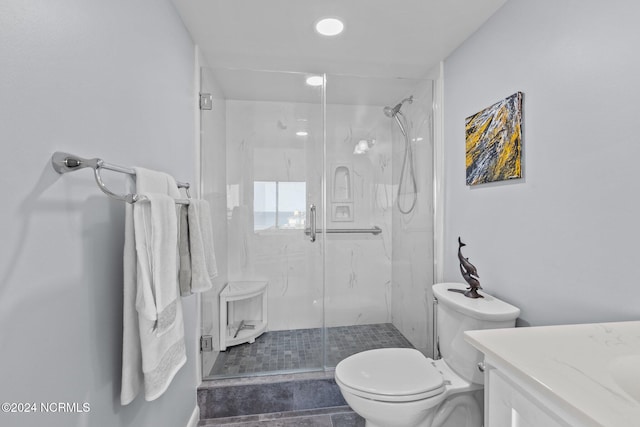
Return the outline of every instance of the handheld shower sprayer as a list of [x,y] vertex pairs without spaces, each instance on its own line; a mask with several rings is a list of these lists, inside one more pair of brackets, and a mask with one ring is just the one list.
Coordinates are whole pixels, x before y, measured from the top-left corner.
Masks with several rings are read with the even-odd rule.
[[[401,101],[394,107],[387,106],[383,108],[384,114],[388,117],[394,119],[404,137],[405,143],[405,151],[400,176],[396,201],[399,211],[403,214],[408,214],[412,212],[415,207],[417,200],[417,186],[415,172],[413,162],[413,152],[410,141],[408,124],[405,116],[400,111],[402,107],[405,103],[413,104],[413,96],[409,96]],[[411,197],[409,206],[406,209],[400,201],[404,192],[407,178],[410,180],[411,190]]]
[[408,103],[407,102],[411,104],[413,101],[413,96],[409,96],[409,97],[404,99],[394,107],[387,106],[383,108],[384,113],[387,117],[392,118],[397,114],[401,111],[400,110],[404,103]]

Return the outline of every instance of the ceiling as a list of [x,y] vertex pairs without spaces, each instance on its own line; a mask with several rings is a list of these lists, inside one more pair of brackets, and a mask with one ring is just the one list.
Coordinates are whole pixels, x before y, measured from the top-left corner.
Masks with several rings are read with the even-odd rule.
[[[172,0],[210,67],[258,70],[271,70],[394,78],[432,78],[434,68],[502,6],[507,0],[228,0]],[[314,31],[314,22],[323,17],[340,17],[345,24],[344,33],[332,38],[320,36]],[[239,83],[237,79],[221,77],[221,84],[227,97],[238,98],[248,82]],[[278,86],[274,81],[271,90]]]

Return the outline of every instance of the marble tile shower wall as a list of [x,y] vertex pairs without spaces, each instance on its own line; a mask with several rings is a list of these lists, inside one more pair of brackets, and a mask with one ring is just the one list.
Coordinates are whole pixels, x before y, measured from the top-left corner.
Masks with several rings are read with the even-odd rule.
[[[321,244],[311,244],[300,230],[253,231],[253,181],[307,181],[307,203],[319,203],[321,196],[322,164],[322,129],[320,105],[281,102],[227,101],[226,125],[227,135],[228,264],[230,280],[265,279],[269,281],[269,330],[279,330],[321,327],[323,301]],[[380,235],[329,235],[326,244],[326,326],[390,322],[391,318],[391,227],[392,223],[391,126],[379,106],[359,106],[327,105],[327,150],[328,202],[330,209],[334,201],[331,190],[335,168],[343,165],[349,170],[351,190],[347,201],[352,217],[352,221],[339,221],[329,212],[327,228],[369,228],[377,224],[384,232]],[[366,155],[354,155],[354,146],[359,140],[377,141]],[[295,128],[303,122],[310,134],[303,138],[295,136]]]
[[[418,349],[431,356],[432,349],[432,295],[431,286],[433,282],[433,146],[431,123],[433,98],[431,82],[426,82],[415,89],[413,104],[403,106],[403,111],[409,123],[411,141],[414,152],[414,160],[418,192],[416,207],[410,214],[401,214],[395,204],[393,209],[392,264],[392,313],[393,323],[408,340]],[[404,152],[404,140],[398,129],[393,128],[393,152],[392,157],[394,190],[397,190]],[[401,201],[409,204],[408,196],[402,196]]]
[[[392,214],[391,127],[380,106],[327,105],[327,178],[328,228],[367,228],[378,226],[383,230],[380,235],[362,234],[329,234],[327,238],[326,305],[325,323],[327,327],[391,322],[391,258]],[[337,221],[333,214],[334,207],[339,204],[339,194],[335,194],[337,177],[335,172],[341,165],[350,168],[351,196],[353,203],[352,221]],[[354,147],[362,140],[374,143],[366,153],[354,154]]]

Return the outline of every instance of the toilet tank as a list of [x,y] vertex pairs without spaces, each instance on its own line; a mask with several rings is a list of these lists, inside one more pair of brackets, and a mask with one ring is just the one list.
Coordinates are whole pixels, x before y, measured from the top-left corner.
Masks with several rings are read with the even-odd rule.
[[464,340],[464,331],[515,327],[516,318],[521,314],[519,309],[482,291],[478,292],[485,297],[476,299],[466,297],[462,293],[449,291],[449,289],[466,290],[468,285],[460,283],[440,283],[432,286],[434,297],[438,300],[437,309],[437,343],[441,356],[454,371],[463,378],[473,383],[484,384],[484,377],[478,368],[478,363],[482,362],[484,355]]

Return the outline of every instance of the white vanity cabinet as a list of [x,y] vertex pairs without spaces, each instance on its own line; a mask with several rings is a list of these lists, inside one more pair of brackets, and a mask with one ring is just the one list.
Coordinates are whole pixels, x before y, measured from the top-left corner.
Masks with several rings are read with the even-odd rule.
[[484,425],[490,427],[578,427],[579,424],[573,424],[556,413],[551,412],[556,408],[549,402],[542,402],[545,400],[516,381],[502,370],[495,367],[485,361],[485,418]]
[[548,326],[470,331],[465,332],[465,340],[484,354],[485,406],[485,427],[640,427],[640,321],[610,323]]

